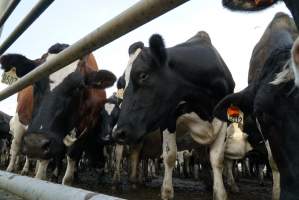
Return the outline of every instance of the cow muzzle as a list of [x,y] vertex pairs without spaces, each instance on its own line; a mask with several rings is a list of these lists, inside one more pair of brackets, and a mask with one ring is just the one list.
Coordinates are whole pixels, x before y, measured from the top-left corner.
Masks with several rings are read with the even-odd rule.
[[22,152],[31,158],[42,159],[48,159],[50,156],[51,152],[52,140],[41,134],[40,134],[31,133],[24,136],[23,144],[22,148]]
[[122,144],[126,143],[127,139],[128,131],[126,129],[122,128],[118,129],[118,128],[112,132],[112,136],[113,140],[117,142],[118,143]]

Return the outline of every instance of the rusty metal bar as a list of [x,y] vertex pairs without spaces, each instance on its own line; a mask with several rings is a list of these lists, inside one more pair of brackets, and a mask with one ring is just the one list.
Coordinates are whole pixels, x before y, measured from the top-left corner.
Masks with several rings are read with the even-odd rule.
[[54,0],[40,0],[27,15],[17,26],[14,30],[2,44],[1,43],[0,50],[0,55],[1,55],[18,39],[33,22],[47,9]]
[[44,63],[34,70],[7,88],[0,92],[0,101],[10,96],[29,85],[42,78],[60,69],[81,57],[107,44],[129,32],[176,7],[190,0],[142,0],[98,28],[60,53],[54,58]]

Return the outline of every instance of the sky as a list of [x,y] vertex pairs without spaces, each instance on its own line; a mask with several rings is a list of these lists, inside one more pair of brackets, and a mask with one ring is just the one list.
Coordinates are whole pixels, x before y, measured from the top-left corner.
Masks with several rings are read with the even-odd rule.
[[[142,26],[94,52],[98,64],[100,69],[106,69],[112,71],[117,77],[121,76],[125,69],[128,59],[128,47],[133,43],[137,41],[143,41],[147,47],[149,37],[155,33],[161,34],[164,39],[166,47],[170,47],[183,42],[190,38],[199,31],[206,31],[210,36],[212,43],[224,60],[231,72],[235,81],[236,85],[235,91],[239,91],[247,86],[247,76],[251,54],[254,47],[263,33],[266,27],[277,12],[284,12],[290,14],[284,4],[280,3],[264,11],[251,13],[232,12],[222,7],[221,0],[190,0],[190,1]],[[100,26],[137,2],[139,0],[115,0],[111,1],[101,0],[86,0],[82,1],[76,0],[56,0],[50,6],[5,53],[20,53],[31,59],[39,58],[52,45],[58,42],[72,44]],[[15,27],[38,1],[36,0],[21,1],[13,13],[5,24],[0,39],[0,44],[5,40]],[[0,102],[0,110],[11,115],[15,114],[16,100],[16,95]],[[107,90],[108,96],[116,90],[115,86]],[[0,91],[7,86],[0,83]]]

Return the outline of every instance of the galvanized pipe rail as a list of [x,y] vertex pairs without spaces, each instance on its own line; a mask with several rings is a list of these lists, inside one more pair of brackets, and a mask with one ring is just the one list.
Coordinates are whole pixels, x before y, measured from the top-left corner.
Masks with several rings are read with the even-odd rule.
[[11,14],[20,2],[22,0],[11,0],[11,1],[7,8],[1,16],[0,19],[0,27],[2,27]]
[[0,188],[14,194],[27,200],[87,200],[123,200],[120,198],[106,195],[85,190],[53,183],[48,182],[36,179],[7,172],[3,171],[0,171]]
[[14,30],[2,44],[1,43],[0,50],[0,55],[1,55],[18,39],[33,22],[47,9],[54,0],[40,0],[33,8],[25,17],[17,26]]
[[190,0],[142,0],[137,3],[95,30],[60,53],[54,58],[42,64],[37,68],[7,88],[0,92],[0,101],[10,96],[29,85],[42,78],[66,66],[81,57],[107,44],[142,25],[163,14]]

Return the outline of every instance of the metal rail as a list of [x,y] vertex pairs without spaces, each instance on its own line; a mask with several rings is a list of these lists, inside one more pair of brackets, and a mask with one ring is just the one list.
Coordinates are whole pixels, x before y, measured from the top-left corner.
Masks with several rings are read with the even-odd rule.
[[14,30],[2,44],[1,43],[0,50],[0,55],[1,55],[17,40],[32,23],[45,11],[54,0],[40,0],[27,15],[17,26]]
[[7,172],[3,171],[0,171],[0,188],[23,198],[27,200],[68,200],[66,199],[73,200],[123,200],[123,199],[94,192],[76,188],[48,182],[36,179]]
[[129,32],[174,8],[190,0],[142,0],[98,28],[60,53],[54,58],[42,64],[37,68],[7,88],[0,92],[0,101],[10,96],[29,85],[42,78],[60,69],[81,57],[105,45]]
[[7,8],[1,16],[0,19],[0,27],[2,27],[11,14],[20,2],[22,0],[11,0],[11,1]]

